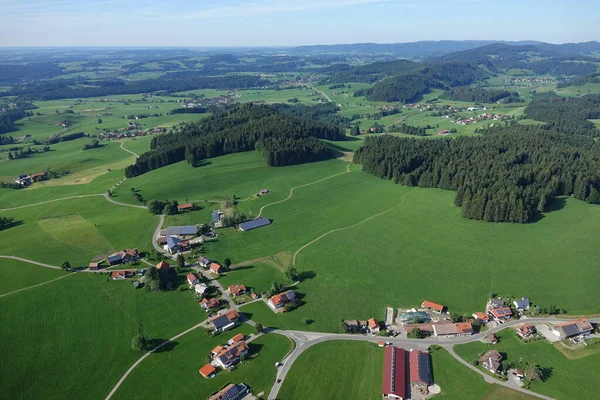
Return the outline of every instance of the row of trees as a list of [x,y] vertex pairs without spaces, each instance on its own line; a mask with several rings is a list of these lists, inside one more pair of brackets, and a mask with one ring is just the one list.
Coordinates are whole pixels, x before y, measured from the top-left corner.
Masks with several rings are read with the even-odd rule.
[[426,128],[407,125],[403,123],[403,124],[399,125],[395,125],[391,126],[388,128],[388,132],[397,132],[415,136],[426,136]]
[[463,137],[428,141],[388,136],[367,138],[364,146],[355,153],[355,161],[362,164],[364,170],[384,179],[391,179],[406,186],[434,187],[456,191],[455,205],[462,207],[462,215],[467,218],[496,222],[516,222],[523,223],[533,221],[537,213],[547,209],[555,196],[572,195],[576,198],[594,203],[600,203],[600,178],[597,166],[600,161],[600,147],[590,138],[543,131],[536,127],[515,125],[507,128],[488,130],[483,137]]
[[[127,167],[125,173],[127,177],[137,176],[154,169],[185,160],[193,166],[205,159],[233,153],[255,150],[259,142],[266,142],[272,138],[284,138],[288,140],[298,140],[313,137],[322,139],[339,140],[346,139],[342,128],[317,121],[285,115],[266,105],[257,105],[248,103],[220,112],[193,124],[186,125],[180,132],[152,137],[151,151],[142,154],[133,165]],[[300,161],[282,157],[277,159],[277,165],[286,165],[286,161]]]
[[82,149],[84,151],[100,147],[99,141],[97,139],[93,139],[91,143],[87,144],[84,145]]
[[4,217],[0,216],[0,231],[9,228],[15,224],[15,219],[11,217]]
[[151,200],[148,204],[148,210],[151,214],[158,215],[162,214],[171,215],[176,215],[178,212],[178,202],[175,200],[170,201],[170,200],[161,201],[157,200]]
[[506,90],[499,90],[478,88],[474,88],[467,86],[463,86],[459,87],[456,87],[444,93],[441,98],[449,99],[457,101],[487,103],[492,103],[504,99],[503,102],[507,103],[512,102],[522,102],[517,92],[510,92]]

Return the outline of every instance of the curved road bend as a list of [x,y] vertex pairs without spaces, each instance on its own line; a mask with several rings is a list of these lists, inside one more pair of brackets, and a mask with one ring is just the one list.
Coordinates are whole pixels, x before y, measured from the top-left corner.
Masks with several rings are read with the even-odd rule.
[[139,155],[136,153],[123,147],[124,143],[122,140],[120,143],[120,148],[125,151],[131,154],[137,158],[139,158]]

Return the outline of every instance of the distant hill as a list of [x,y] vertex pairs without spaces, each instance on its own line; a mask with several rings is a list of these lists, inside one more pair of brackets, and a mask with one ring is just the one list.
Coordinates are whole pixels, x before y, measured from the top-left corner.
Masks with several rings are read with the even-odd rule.
[[326,45],[317,45],[301,46],[290,49],[291,52],[297,54],[321,54],[325,53],[348,54],[371,55],[389,55],[394,57],[419,59],[429,57],[434,57],[484,46],[496,43],[502,43],[510,45],[533,45],[542,43],[535,41],[521,41],[517,42],[495,41],[478,40],[468,41],[459,41],[446,40],[442,41],[423,41],[404,43],[394,43],[388,44],[368,43]]

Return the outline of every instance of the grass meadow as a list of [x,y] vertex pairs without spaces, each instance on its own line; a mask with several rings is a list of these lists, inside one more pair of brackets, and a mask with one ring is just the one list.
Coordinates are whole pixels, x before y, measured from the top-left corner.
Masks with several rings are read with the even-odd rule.
[[331,341],[317,344],[304,351],[293,364],[277,397],[282,400],[317,400],[354,399],[375,400],[381,398],[384,351],[374,343],[350,341]]
[[73,267],[87,265],[93,259],[99,259],[118,250],[136,247],[142,251],[151,249],[151,238],[158,221],[158,217],[150,215],[146,210],[120,206],[109,203],[102,197],[90,197],[56,202],[10,211],[2,212],[4,216],[13,217],[20,223],[16,226],[0,232],[0,239],[3,243],[2,254],[18,256],[59,266],[64,261],[69,261]]
[[188,292],[176,290],[162,293],[149,293],[141,289],[135,290],[129,281],[107,281],[107,275],[77,273],[44,286],[1,298],[0,305],[3,311],[0,315],[0,343],[9,344],[1,347],[2,371],[0,377],[1,397],[13,399],[103,399],[120,377],[142,353],[131,351],[130,341],[140,331],[155,341],[162,341],[204,320],[206,315]]
[[57,270],[38,266],[11,259],[0,259],[0,295],[8,293],[27,287],[42,283],[59,278],[64,275],[64,272]]
[[[531,390],[560,400],[565,399],[579,399],[584,400],[597,398],[597,387],[592,383],[597,382],[596,368],[600,359],[600,354],[594,354],[582,358],[570,360],[552,345],[544,341],[540,341],[528,343],[523,343],[511,329],[506,329],[497,334],[500,342],[492,347],[504,354],[509,361],[516,361],[522,358],[526,361],[533,361],[539,364],[541,368],[547,370],[547,378],[545,382],[535,381],[531,383]],[[479,352],[487,351],[490,346],[479,341],[467,344],[455,346],[455,352],[469,362],[478,357]]]
[[255,330],[247,324],[210,338],[200,328],[178,339],[172,350],[153,354],[141,363],[132,373],[115,394],[114,399],[173,399],[196,398],[205,399],[229,383],[243,383],[249,386],[255,395],[264,391],[263,399],[268,394],[275,380],[276,369],[274,363],[281,361],[291,348],[291,342],[286,337],[275,334],[265,334],[249,343],[251,355],[247,361],[232,371],[218,371],[214,379],[206,379],[199,374],[198,369],[208,362],[207,357],[212,349],[218,345],[225,343],[237,333],[251,334]]

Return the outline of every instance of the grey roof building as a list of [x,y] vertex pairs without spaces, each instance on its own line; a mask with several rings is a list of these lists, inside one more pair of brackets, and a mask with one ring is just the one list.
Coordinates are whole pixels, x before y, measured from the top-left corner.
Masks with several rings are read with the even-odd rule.
[[172,227],[168,227],[165,229],[161,231],[161,236],[169,236],[173,235],[178,236],[192,236],[196,234],[197,232],[197,227],[195,226],[174,226]]
[[267,218],[257,218],[257,219],[239,224],[239,228],[243,231],[247,231],[266,226],[271,224],[271,221]]

